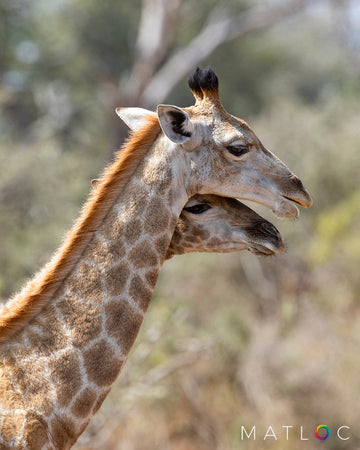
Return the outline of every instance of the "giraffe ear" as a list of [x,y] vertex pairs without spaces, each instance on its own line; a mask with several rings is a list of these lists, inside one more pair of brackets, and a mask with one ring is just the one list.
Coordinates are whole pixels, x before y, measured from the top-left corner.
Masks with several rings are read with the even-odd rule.
[[189,141],[193,135],[194,129],[194,125],[186,111],[180,108],[175,106],[165,105],[159,105],[157,108],[157,113],[160,124],[163,131],[166,136],[172,141],[178,144],[183,144]]
[[146,118],[150,116],[156,117],[156,113],[142,108],[134,107],[119,107],[115,109],[117,114],[132,131],[136,131],[143,127],[146,123]]
[[91,182],[92,188],[95,189],[96,189],[100,181],[99,179],[92,179]]

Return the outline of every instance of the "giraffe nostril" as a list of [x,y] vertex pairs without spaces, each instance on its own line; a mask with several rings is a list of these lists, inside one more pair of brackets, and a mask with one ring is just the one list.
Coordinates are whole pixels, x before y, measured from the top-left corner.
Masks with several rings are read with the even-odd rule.
[[266,246],[270,245],[270,247],[274,253],[278,253],[279,254],[285,252],[285,246],[279,231],[274,225],[267,221],[263,221],[265,222],[260,223],[258,228],[267,242]]
[[291,180],[294,185],[299,189],[303,191],[305,191],[305,188],[302,182],[296,175],[292,174],[290,177]]
[[269,222],[262,222],[260,225],[260,227],[261,231],[268,235],[269,235],[272,237],[279,237],[280,235],[280,234],[276,227]]

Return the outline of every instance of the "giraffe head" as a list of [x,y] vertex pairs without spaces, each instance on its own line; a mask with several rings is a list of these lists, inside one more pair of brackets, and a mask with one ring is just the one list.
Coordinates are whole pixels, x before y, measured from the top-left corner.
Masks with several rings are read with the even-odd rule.
[[258,255],[271,255],[284,252],[284,245],[279,232],[272,224],[260,216],[251,209],[235,199],[206,194],[197,194],[188,201],[181,213],[166,256],[168,260],[174,255],[192,252],[208,252],[227,253],[246,250]]
[[[188,169],[186,182],[186,189],[190,196],[196,193],[211,194],[250,200],[260,203],[270,208],[279,218],[290,218],[298,216],[298,210],[294,203],[307,207],[312,206],[312,200],[302,183],[286,166],[282,161],[265,148],[246,122],[226,112],[222,105],[219,97],[217,76],[211,69],[203,70],[197,69],[189,81],[189,85],[195,97],[195,104],[187,109],[169,105],[159,105],[156,113],[169,148],[184,154]],[[116,113],[133,129],[141,128],[149,114],[156,114],[140,108],[118,108]]]

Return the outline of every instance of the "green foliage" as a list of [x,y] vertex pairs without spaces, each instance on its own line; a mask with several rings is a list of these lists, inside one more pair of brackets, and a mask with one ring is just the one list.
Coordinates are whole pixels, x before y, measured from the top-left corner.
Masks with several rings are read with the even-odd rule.
[[313,245],[310,251],[310,255],[316,263],[323,263],[333,258],[335,253],[341,252],[343,258],[351,264],[359,263],[360,257],[360,190],[351,195],[341,202],[322,214],[318,218],[315,237]]

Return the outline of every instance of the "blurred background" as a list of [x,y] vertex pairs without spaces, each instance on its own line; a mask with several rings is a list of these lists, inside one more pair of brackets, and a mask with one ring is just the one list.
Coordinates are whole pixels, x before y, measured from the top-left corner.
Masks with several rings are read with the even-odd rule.
[[[202,254],[178,256],[165,264],[140,334],[124,370],[104,404],[74,448],[79,449],[163,450],[302,449],[355,449],[360,447],[360,273],[360,2],[356,0],[229,0],[225,1],[205,0],[102,0],[0,0],[0,298],[5,300],[46,262],[77,215],[90,190],[90,180],[98,175],[128,133],[115,114],[114,107],[130,105],[152,108],[164,102],[186,107],[194,103],[186,81],[197,65],[213,67],[220,80],[220,94],[226,110],[248,121],[265,146],[277,154],[302,180],[314,198],[314,206],[295,221],[279,221],[267,210],[251,205],[280,229],[288,247],[286,254],[262,259],[245,252],[230,255]],[[331,428],[331,438],[320,445],[313,431],[321,423]],[[351,427],[348,441],[338,439],[335,432],[342,424]],[[249,431],[256,425],[256,439],[241,440],[241,425]],[[263,439],[270,424],[278,437]],[[293,425],[286,440],[285,425]],[[307,440],[300,441],[300,426]]]

